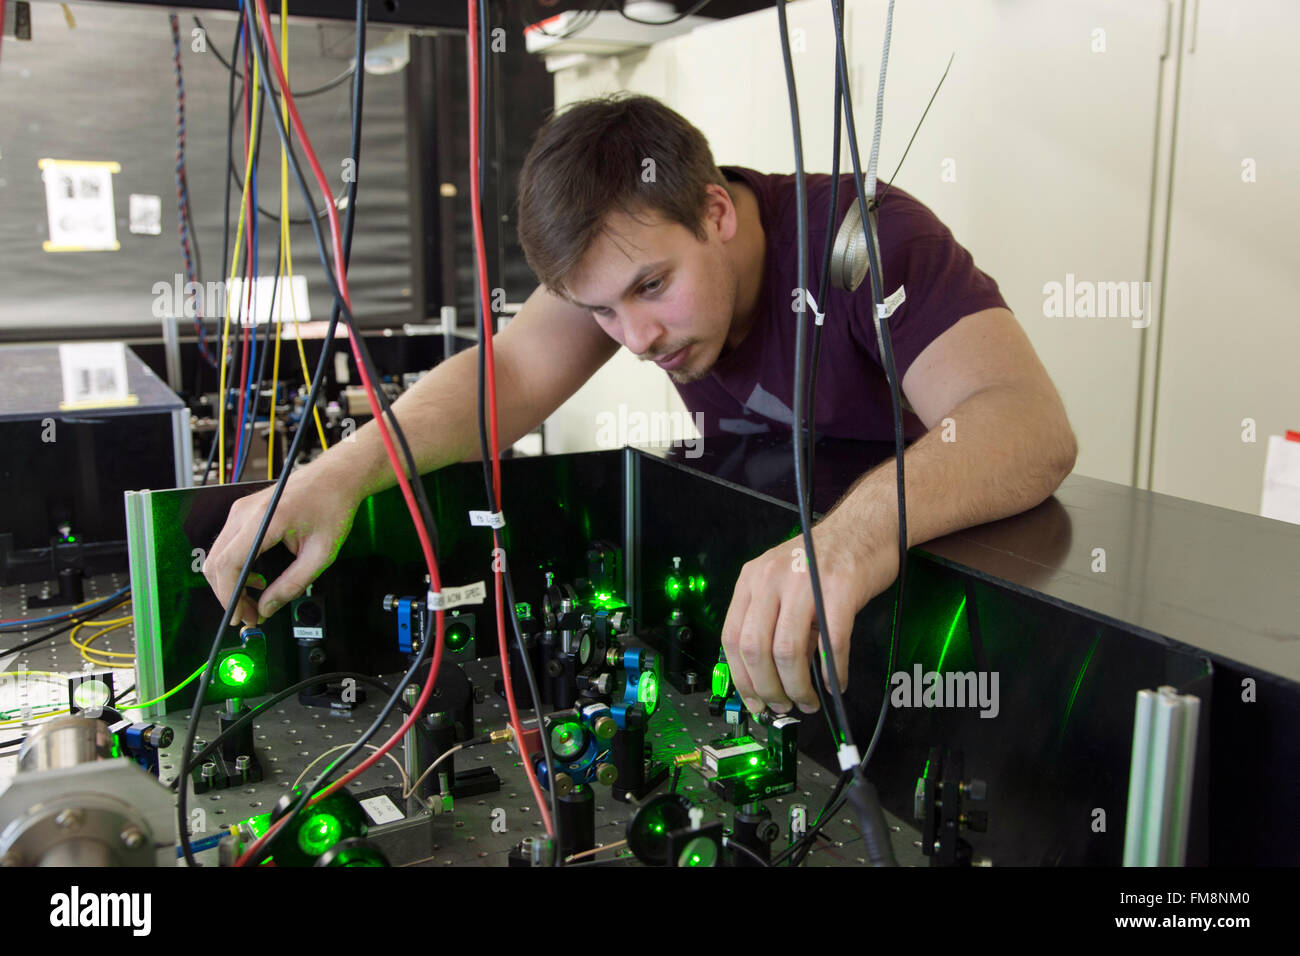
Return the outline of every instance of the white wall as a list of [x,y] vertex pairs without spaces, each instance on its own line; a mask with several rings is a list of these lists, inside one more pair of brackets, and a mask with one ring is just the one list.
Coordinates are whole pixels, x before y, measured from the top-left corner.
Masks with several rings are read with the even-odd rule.
[[[895,7],[879,171],[882,182],[891,176],[951,54],[953,66],[895,181],[933,209],[1003,291],[1061,392],[1080,442],[1077,472],[1248,511],[1258,511],[1266,435],[1300,427],[1300,325],[1294,318],[1300,275],[1293,225],[1300,210],[1296,125],[1300,96],[1293,45],[1300,32],[1300,6],[1290,0],[1198,1],[1134,0],[909,0]],[[555,74],[557,104],[624,89],[657,96],[696,124],[710,140],[716,160],[779,173],[794,169],[776,12],[771,9],[701,27],[640,53],[598,61]],[[828,1],[806,0],[789,5],[806,156],[810,172],[830,169],[834,51]],[[645,409],[681,407],[667,377],[622,353],[551,420],[553,448],[592,437],[593,406],[610,409],[622,399]],[[869,150],[887,0],[847,0],[846,33],[861,151]],[[1077,283],[1151,282],[1145,315],[1065,318],[1046,315],[1044,285],[1070,276]],[[1241,183],[1242,159],[1257,158],[1257,183]],[[1243,418],[1257,421],[1258,443],[1240,442]]]

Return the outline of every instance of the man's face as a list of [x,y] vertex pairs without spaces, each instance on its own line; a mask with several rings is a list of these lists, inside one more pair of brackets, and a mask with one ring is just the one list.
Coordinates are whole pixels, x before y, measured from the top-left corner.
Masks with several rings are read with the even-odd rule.
[[706,238],[701,242],[689,229],[647,210],[635,218],[619,211],[610,215],[604,231],[565,283],[571,300],[589,310],[604,331],[643,360],[655,362],[681,385],[704,377],[718,359],[731,328],[737,293],[736,271],[725,245],[736,235],[736,211],[724,189],[712,185],[704,223]]

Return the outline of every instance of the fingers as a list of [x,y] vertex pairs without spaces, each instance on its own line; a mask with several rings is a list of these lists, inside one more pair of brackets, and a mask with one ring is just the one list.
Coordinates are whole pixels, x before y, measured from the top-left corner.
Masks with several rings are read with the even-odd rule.
[[270,617],[286,604],[302,595],[330,562],[331,556],[331,544],[323,534],[313,534],[299,541],[297,556],[278,578],[266,587],[256,608],[259,622]]
[[[751,712],[762,711],[762,702],[767,702],[773,709],[782,712],[789,710],[791,704],[789,696],[784,688],[772,656],[773,635],[781,605],[780,595],[766,588],[751,593],[748,607],[740,630],[739,650],[752,688],[752,695],[742,694]],[[758,708],[752,707],[751,697],[757,698]]]
[[[223,609],[231,603],[240,574],[269,499],[268,495],[260,493],[238,500],[232,507],[229,517],[209,551],[202,570]],[[258,623],[256,604],[247,594],[240,594],[233,619],[250,624]],[[259,554],[279,543],[283,533],[284,524],[278,514],[273,518],[259,550]],[[255,586],[266,586],[263,578],[250,575],[249,583]]]
[[740,648],[740,639],[741,629],[749,603],[749,592],[743,573],[738,580],[724,623],[721,640],[728,662],[732,680],[746,707],[755,713],[762,709],[762,703],[754,697],[753,683],[742,659]]
[[786,693],[803,712],[812,713],[819,709],[819,702],[810,677],[809,663],[816,634],[810,627],[814,608],[810,590],[801,588],[798,593],[782,602],[773,640],[772,655],[782,685]]

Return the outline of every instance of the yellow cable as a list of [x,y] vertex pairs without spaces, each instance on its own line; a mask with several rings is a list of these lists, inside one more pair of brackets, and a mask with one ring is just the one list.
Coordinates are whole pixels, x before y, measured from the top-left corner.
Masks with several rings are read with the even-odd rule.
[[[248,194],[254,154],[251,144],[246,158],[245,176],[242,188],[235,246],[231,261],[231,268],[225,299],[222,350],[219,378],[218,433],[218,484],[225,484],[224,431],[226,399],[227,358],[229,350],[229,341],[231,301],[230,291],[233,286],[237,272],[244,228]],[[251,95],[253,107],[250,130],[257,131],[260,105],[258,64],[255,59],[253,63]],[[251,309],[256,315],[256,297],[254,288]],[[241,322],[247,321],[247,317],[241,314]]]
[[[295,338],[304,380],[310,387],[311,378],[299,329],[295,298],[292,287],[293,279],[289,204],[288,165],[285,145],[281,142],[281,211],[280,216],[282,257],[277,266],[279,275],[288,280],[290,309],[295,329]],[[289,75],[289,51],[287,31],[287,0],[281,0],[281,56],[287,83]],[[282,323],[277,321],[276,326],[272,395],[275,395],[280,357]],[[322,449],[328,448],[319,409],[313,405],[312,412]],[[268,440],[268,479],[274,479],[273,465],[269,451],[274,432],[274,415],[272,415]],[[288,108],[282,97],[282,112],[286,130],[289,124]],[[283,303],[283,291],[279,299]]]
[[70,708],[55,711],[48,713],[34,716],[30,718],[18,718],[0,721],[0,726],[5,726],[15,724],[19,724],[35,720],[41,718],[56,716],[69,713],[71,712]]
[[140,709],[160,702],[172,696],[181,690],[200,676],[207,666],[205,662],[183,682],[174,688],[151,700],[131,705],[128,709]]
[[96,620],[88,620],[81,622],[83,626],[90,628],[99,628],[111,626],[116,626],[133,622],[133,616],[125,616],[123,617],[104,621]]
[[45,676],[65,679],[68,675],[63,673],[37,670],[23,670],[21,671],[0,671],[0,677],[11,676]]
[[[79,650],[81,657],[95,666],[123,669],[133,668],[135,655],[131,653],[113,652],[90,648],[89,645],[103,635],[126,626],[128,622],[113,625],[90,635],[84,642],[77,642],[76,634],[85,624],[80,624],[72,630],[69,636],[70,643]],[[100,659],[104,657],[123,658],[130,658],[133,663],[121,663]]]

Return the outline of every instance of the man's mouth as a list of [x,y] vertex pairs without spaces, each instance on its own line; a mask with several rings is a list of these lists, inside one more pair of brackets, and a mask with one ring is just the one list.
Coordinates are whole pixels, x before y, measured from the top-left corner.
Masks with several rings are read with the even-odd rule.
[[655,364],[667,371],[673,370],[683,364],[690,350],[688,346],[655,361]]

